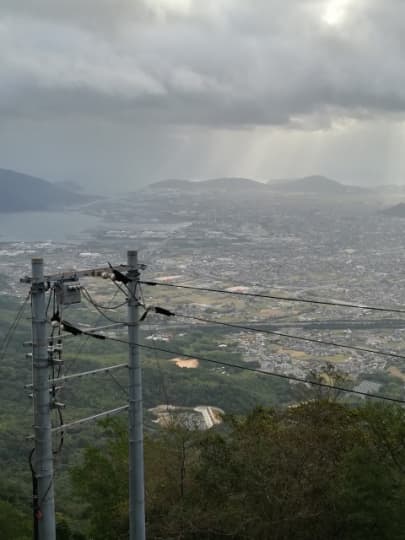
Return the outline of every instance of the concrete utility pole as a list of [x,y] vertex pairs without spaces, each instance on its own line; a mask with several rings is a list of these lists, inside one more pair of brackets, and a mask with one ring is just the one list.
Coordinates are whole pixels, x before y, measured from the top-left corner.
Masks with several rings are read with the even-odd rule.
[[[145,540],[144,464],[143,453],[143,422],[142,377],[138,346],[139,336],[139,274],[146,265],[138,264],[137,251],[127,251],[128,265],[120,265],[113,268],[111,264],[106,267],[70,271],[44,276],[42,258],[32,259],[32,276],[25,276],[19,281],[31,284],[32,306],[32,343],[33,375],[32,384],[24,385],[27,389],[32,387],[34,403],[34,431],[35,455],[33,470],[33,493],[35,522],[34,530],[35,540],[56,540],[52,438],[52,434],[76,427],[88,422],[117,414],[128,409],[129,413],[129,506],[130,540]],[[81,298],[79,278],[92,277],[110,278],[117,281],[118,287],[124,292],[119,282],[127,288],[129,360],[128,404],[120,407],[65,424],[62,418],[60,426],[52,427],[51,414],[51,407],[64,407],[61,403],[55,402],[52,391],[56,383],[62,383],[93,374],[125,368],[126,363],[55,378],[49,376],[49,368],[53,361],[49,351],[53,350],[53,340],[49,341],[47,333],[46,290],[50,289],[57,300],[58,307],[80,302]],[[58,322],[63,325],[64,333],[57,335],[60,342],[70,336],[83,334],[96,336],[95,332],[118,327],[120,323],[96,328],[83,330],[59,319]]]
[[138,345],[139,337],[139,317],[138,310],[139,302],[138,295],[139,273],[137,251],[128,251],[128,271],[127,276],[130,280],[127,285],[129,290],[128,307],[128,325],[129,359],[128,365],[129,371],[129,385],[128,389],[129,399],[129,518],[130,540],[145,540],[145,512],[144,489],[144,467],[143,444],[143,412],[142,389],[142,376]]
[[54,481],[51,421],[51,398],[48,379],[48,343],[46,313],[45,291],[46,287],[43,270],[43,260],[39,258],[32,258],[32,285],[31,289],[32,303],[32,344],[34,425],[35,457],[34,468],[38,489],[38,506],[35,510],[39,540],[55,540],[56,536],[54,496],[54,492],[53,479]]

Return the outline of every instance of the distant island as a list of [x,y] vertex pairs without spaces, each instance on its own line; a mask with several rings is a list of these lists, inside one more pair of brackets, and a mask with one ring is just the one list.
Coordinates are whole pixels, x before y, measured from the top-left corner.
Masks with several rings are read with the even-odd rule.
[[0,169],[0,212],[17,212],[55,209],[59,209],[80,204],[89,201],[89,197],[67,188],[64,184],[53,183],[46,180],[11,170],[5,169]]

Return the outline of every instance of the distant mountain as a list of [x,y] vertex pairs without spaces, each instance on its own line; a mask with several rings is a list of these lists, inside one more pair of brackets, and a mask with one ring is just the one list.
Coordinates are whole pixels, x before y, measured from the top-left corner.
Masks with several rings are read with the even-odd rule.
[[317,194],[329,194],[358,193],[368,191],[368,189],[356,186],[345,185],[326,177],[318,175],[314,175],[298,179],[280,181],[282,180],[271,181],[267,184],[270,189],[278,191],[289,192],[293,192]]
[[226,191],[230,190],[237,191],[268,191],[268,187],[266,184],[246,178],[234,177],[227,177],[223,178],[217,178],[200,181],[195,181],[172,179],[161,181],[150,185],[149,188],[156,189],[167,189],[183,191],[214,191]]
[[43,179],[20,173],[15,171],[4,169],[0,169],[0,212],[9,212],[38,210],[57,209],[86,202],[90,198],[66,189],[60,185],[52,183]]
[[198,182],[207,189],[224,190],[232,189],[235,190],[244,190],[249,191],[253,190],[258,191],[268,190],[267,185],[261,182],[245,178],[237,177],[225,177],[223,178],[218,178],[202,181],[204,182]]
[[170,190],[185,192],[264,192],[276,191],[280,193],[289,193],[329,195],[341,194],[345,195],[358,194],[366,194],[372,190],[357,186],[345,185],[323,176],[317,175],[296,179],[280,180],[275,180],[264,183],[246,178],[234,177],[217,178],[200,181],[194,181],[175,179],[171,179],[157,182],[148,186],[149,189]]
[[55,185],[64,189],[71,192],[81,192],[83,191],[83,187],[78,183],[72,180],[66,180],[58,182]]
[[175,179],[166,179],[168,180],[159,181],[151,184],[146,187],[150,188],[160,190],[160,189],[165,190],[165,189],[187,191],[191,190],[194,188],[193,184],[195,183],[187,180]]
[[405,203],[400,203],[396,205],[388,208],[382,211],[382,213],[388,216],[396,217],[405,218]]

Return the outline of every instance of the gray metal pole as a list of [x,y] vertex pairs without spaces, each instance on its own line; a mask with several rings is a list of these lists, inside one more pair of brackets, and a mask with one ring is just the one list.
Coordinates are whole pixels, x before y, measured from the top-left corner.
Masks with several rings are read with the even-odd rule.
[[128,311],[129,371],[129,496],[129,540],[145,540],[145,512],[144,489],[144,467],[143,444],[143,412],[142,389],[142,376],[138,344],[139,336],[138,291],[139,273],[137,251],[128,251],[128,276],[131,280],[128,284],[129,293],[128,304]]
[[48,344],[46,314],[45,287],[43,268],[43,260],[39,258],[32,258],[32,303],[33,385],[34,423],[35,457],[35,473],[38,485],[38,507],[36,511],[36,517],[38,521],[38,540],[55,540],[56,536],[54,496],[53,479],[54,481],[51,424],[51,409],[48,376]]

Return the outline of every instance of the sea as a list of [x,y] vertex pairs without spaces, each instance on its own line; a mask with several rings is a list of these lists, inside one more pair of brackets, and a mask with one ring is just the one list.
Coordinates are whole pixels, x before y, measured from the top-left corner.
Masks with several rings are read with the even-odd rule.
[[101,222],[98,217],[81,213],[77,211],[63,211],[59,212],[39,211],[35,212],[0,213],[0,242],[33,242],[37,241],[42,242],[80,242],[92,233],[96,231]]

